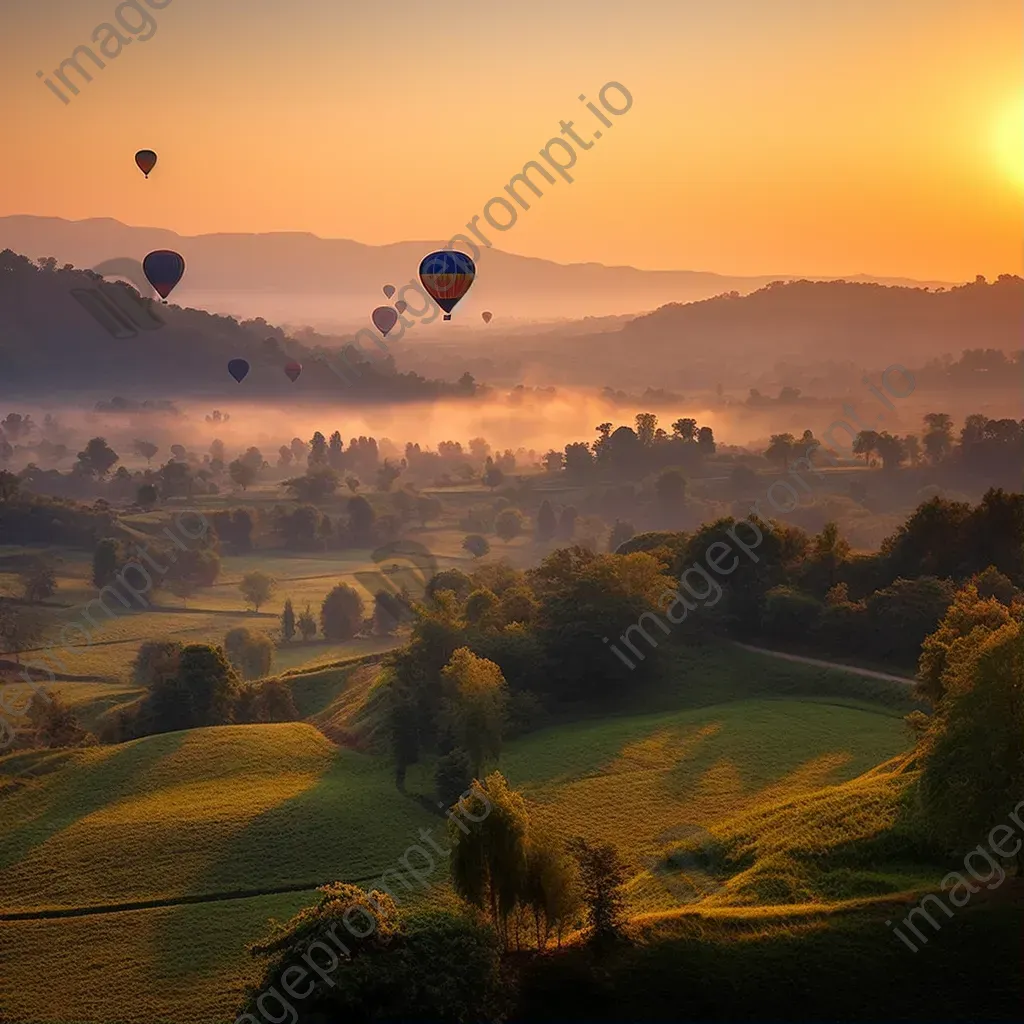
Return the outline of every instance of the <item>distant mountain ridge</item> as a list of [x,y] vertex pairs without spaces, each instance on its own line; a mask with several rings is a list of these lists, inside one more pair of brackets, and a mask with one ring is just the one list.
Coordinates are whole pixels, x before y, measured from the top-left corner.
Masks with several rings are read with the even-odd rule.
[[[381,287],[388,282],[399,287],[413,278],[424,254],[445,244],[444,240],[406,241],[377,246],[346,239],[325,239],[310,233],[213,234],[187,236],[162,228],[129,226],[108,217],[74,221],[58,218],[21,215],[0,218],[0,248],[88,268],[105,260],[126,256],[140,259],[152,249],[171,248],[184,255],[187,275],[173,296],[177,302],[218,312],[315,325],[360,321],[383,299]],[[592,263],[561,264],[548,260],[511,254],[481,246],[477,280],[456,316],[477,323],[480,311],[491,308],[497,317],[535,318],[601,316],[645,312],[671,302],[690,302],[733,291],[748,295],[775,280],[793,280],[797,275],[734,276],[700,271],[651,271]],[[880,281],[889,284],[936,287],[945,283],[873,278],[861,274],[846,280]]]

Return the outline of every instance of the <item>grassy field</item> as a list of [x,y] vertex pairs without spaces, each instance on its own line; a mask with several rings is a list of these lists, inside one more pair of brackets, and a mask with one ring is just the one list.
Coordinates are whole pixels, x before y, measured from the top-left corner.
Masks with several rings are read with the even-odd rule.
[[[351,663],[286,676],[304,723],[216,728],[151,737],[118,746],[0,758],[5,828],[0,843],[0,914],[107,907],[108,912],[53,919],[8,920],[0,923],[0,956],[9,967],[0,983],[0,1011],[15,1022],[228,1021],[253,967],[244,946],[312,899],[311,887],[336,878],[368,882],[396,864],[424,827],[440,840],[444,824],[416,798],[430,794],[430,765],[417,766],[409,775],[409,796],[398,793],[387,759],[336,746],[323,735],[345,734],[372,693],[377,666]],[[629,911],[653,920],[698,908],[713,915],[762,912],[796,898],[818,908],[834,907],[872,885],[858,877],[842,889],[843,871],[816,887],[810,882],[816,817],[833,823],[820,833],[822,844],[869,838],[888,825],[902,785],[899,771],[873,769],[909,746],[898,707],[856,697],[864,683],[812,667],[778,663],[739,650],[717,649],[681,653],[675,694],[604,719],[554,725],[508,744],[499,766],[525,794],[537,818],[559,832],[613,840],[630,865]],[[872,883],[878,892],[892,892],[917,877],[909,870]],[[843,806],[869,808],[852,816],[856,835],[842,833]],[[452,899],[439,864],[431,900]],[[59,986],[41,985],[49,965],[60,974]],[[147,901],[171,904],[128,910],[125,905]],[[705,848],[693,853],[696,829]]]

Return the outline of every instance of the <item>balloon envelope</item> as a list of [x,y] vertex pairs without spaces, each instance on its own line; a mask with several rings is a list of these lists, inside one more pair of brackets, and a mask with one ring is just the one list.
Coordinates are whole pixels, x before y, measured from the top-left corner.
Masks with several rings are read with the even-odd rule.
[[382,306],[375,309],[372,314],[372,321],[385,338],[395,325],[398,319],[398,313],[393,307],[387,306]]
[[384,286],[382,290],[386,297],[390,299],[395,293],[396,289],[393,285],[388,284]]
[[292,361],[285,365],[284,370],[285,373],[293,383],[297,380],[302,371],[302,367],[300,363]]
[[185,262],[181,255],[169,250],[158,250],[148,254],[143,261],[143,268],[146,278],[164,300],[179,282],[185,272]]
[[150,173],[157,162],[157,154],[151,150],[139,150],[135,156],[135,161],[137,165],[147,178]]
[[404,313],[408,307],[407,301],[403,300],[398,300],[395,304],[395,308],[399,314]]
[[493,314],[489,311],[484,311],[481,315],[485,323],[489,323],[491,321]]
[[240,384],[247,375],[251,366],[245,359],[237,358],[229,361],[228,366],[228,370],[232,377]]
[[446,314],[450,314],[453,308],[469,289],[475,277],[475,264],[470,257],[456,250],[440,250],[430,254],[423,259],[419,268],[419,275],[424,288]]

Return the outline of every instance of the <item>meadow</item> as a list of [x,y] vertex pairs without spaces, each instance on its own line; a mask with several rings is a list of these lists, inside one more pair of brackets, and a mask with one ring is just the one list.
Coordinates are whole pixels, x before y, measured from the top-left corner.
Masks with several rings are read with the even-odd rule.
[[[78,1008],[75,1021],[227,1021],[254,967],[244,947],[313,898],[313,887],[338,878],[368,883],[393,866],[426,827],[440,840],[445,821],[423,807],[431,790],[431,765],[414,766],[404,795],[396,789],[388,757],[335,745],[315,725],[367,725],[378,667],[364,661],[286,675],[304,721],[275,725],[229,726],[147,737],[120,746],[11,755],[0,762],[6,784],[4,836],[0,841],[0,954],[10,967],[0,985],[0,1005],[12,1021],[65,1020],[70,998]],[[730,647],[681,651],[674,669],[679,685],[653,703],[638,696],[612,717],[553,724],[507,744],[498,765],[528,801],[538,821],[563,834],[612,839],[630,865],[629,910],[640,921],[686,912],[784,914],[793,901],[821,909],[841,907],[849,893],[773,888],[750,879],[752,869],[770,873],[785,847],[806,832],[797,808],[849,803],[849,792],[869,792],[892,771],[871,772],[909,748],[896,683],[883,701],[867,682],[840,672],[778,662]],[[885,831],[899,791],[898,778],[858,821],[860,839]],[[420,900],[448,903],[453,897],[440,864]],[[60,996],[33,980],[60,963]],[[682,849],[697,833],[717,857]],[[913,878],[896,874],[879,890],[893,894]],[[791,871],[808,874],[795,859]]]

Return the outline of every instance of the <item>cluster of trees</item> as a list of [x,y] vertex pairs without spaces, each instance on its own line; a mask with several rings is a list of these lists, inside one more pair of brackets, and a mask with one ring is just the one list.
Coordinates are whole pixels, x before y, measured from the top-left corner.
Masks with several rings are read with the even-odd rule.
[[[915,790],[919,807],[934,838],[949,852],[963,853],[1001,826],[1007,840],[1006,820],[1024,792],[1024,596],[989,576],[988,580],[973,581],[958,590],[936,629],[924,642],[919,661],[919,693],[930,701],[935,711],[930,717],[917,712],[909,719],[920,734],[918,751],[921,774]],[[1024,848],[1019,846],[1015,854],[1018,875],[1024,874]],[[994,849],[1002,846],[992,839]]]
[[[599,952],[623,938],[625,866],[610,845],[592,845],[580,837],[564,844],[532,822],[525,802],[498,772],[477,783],[449,814],[450,868],[454,886],[465,902],[464,910],[401,915],[393,893],[337,882],[322,887],[319,903],[303,910],[249,950],[264,963],[259,978],[246,993],[240,1013],[253,1015],[278,1009],[267,1005],[284,991],[294,996],[294,1020],[414,1020],[457,1021],[504,1020],[511,1009],[512,988],[503,954],[533,945],[539,952],[584,917],[591,941]],[[318,964],[314,975],[297,966],[312,960]],[[300,995],[292,985],[296,971],[303,984]],[[430,838],[432,849],[442,849]]]
[[922,386],[934,388],[942,387],[967,388],[988,387],[992,388],[1005,387],[1009,381],[1018,380],[1024,369],[1024,350],[1018,350],[1009,354],[1000,349],[990,348],[963,349],[960,359],[954,360],[951,354],[929,360],[924,366],[915,371],[915,378]]
[[298,717],[290,691],[280,680],[268,679],[246,685],[234,662],[245,672],[260,670],[253,660],[266,655],[266,640],[242,630],[232,630],[225,641],[230,650],[207,644],[185,644],[175,641],[148,641],[141,645],[132,667],[132,680],[146,690],[144,696],[132,704],[116,710],[105,719],[99,737],[106,742],[121,742],[147,735],[200,727],[239,723],[290,721]]
[[[373,620],[368,623],[365,617],[365,604],[359,592],[352,586],[342,583],[332,588],[321,603],[318,622],[308,602],[303,613],[296,616],[291,598],[286,598],[280,618],[280,633],[283,643],[291,643],[298,634],[307,642],[316,635],[318,626],[324,640],[341,641],[352,639],[371,627],[377,627],[379,632],[391,632],[400,617],[404,617],[409,605],[383,591],[377,597]],[[394,621],[386,618],[394,613]]]
[[652,412],[636,414],[635,428],[623,425],[616,428],[609,421],[595,427],[599,438],[591,443],[581,441],[568,444],[563,451],[550,450],[541,460],[546,472],[552,474],[561,473],[578,480],[606,474],[626,479],[636,479],[648,473],[672,466],[693,467],[716,452],[716,444],[712,428],[699,425],[694,418],[679,418],[671,424],[671,433],[658,426],[658,418]]

